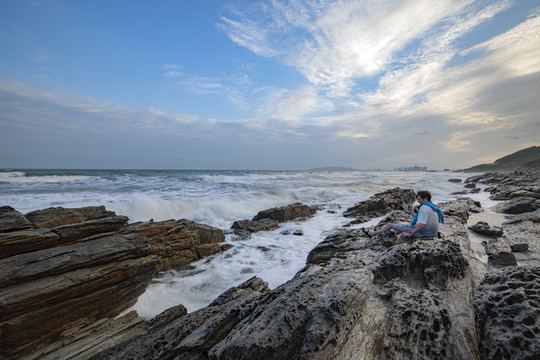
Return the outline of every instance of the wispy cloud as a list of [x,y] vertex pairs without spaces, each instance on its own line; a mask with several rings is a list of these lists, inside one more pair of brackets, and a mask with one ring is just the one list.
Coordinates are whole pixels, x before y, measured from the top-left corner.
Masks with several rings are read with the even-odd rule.
[[[297,69],[309,83],[296,89],[276,89],[265,99],[266,105],[260,109],[262,114],[290,120],[297,126],[302,123],[323,127],[332,127],[331,136],[355,139],[387,136],[402,128],[411,134],[430,133],[439,137],[438,146],[448,151],[467,152],[477,149],[482,142],[481,135],[497,128],[515,132],[535,125],[532,119],[538,108],[533,94],[537,93],[540,67],[540,18],[537,10],[525,21],[492,38],[486,38],[468,48],[463,48],[464,39],[484,24],[515,5],[514,1],[389,1],[274,1],[266,5],[256,4],[246,10],[224,18],[221,28],[228,33],[232,40],[258,54],[275,58]],[[378,79],[376,88],[362,88],[362,80],[371,78]],[[241,39],[237,33],[243,29],[248,34],[262,34]],[[512,124],[520,113],[521,125]],[[524,105],[522,111],[515,109],[518,103]],[[335,115],[322,115],[337,110]]]

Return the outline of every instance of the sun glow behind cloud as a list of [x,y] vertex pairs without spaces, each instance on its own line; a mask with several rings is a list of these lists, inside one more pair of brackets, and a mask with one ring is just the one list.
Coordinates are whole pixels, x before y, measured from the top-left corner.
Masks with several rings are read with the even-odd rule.
[[[529,0],[409,0],[276,0],[254,1],[242,0],[224,4],[207,23],[211,35],[188,32],[187,22],[174,21],[176,31],[156,33],[156,40],[167,39],[165,48],[155,40],[145,52],[168,54],[163,57],[122,59],[122,64],[137,64],[132,71],[116,79],[116,70],[96,80],[97,90],[88,95],[86,87],[103,68],[72,82],[81,84],[62,87],[72,75],[90,70],[82,66],[66,70],[63,81],[53,78],[58,72],[78,60],[75,55],[63,64],[57,63],[61,57],[40,44],[32,58],[33,72],[19,80],[15,74],[25,73],[15,65],[0,78],[2,141],[5,151],[36,143],[28,134],[54,133],[56,142],[86,143],[91,148],[96,140],[87,135],[102,136],[107,146],[124,141],[138,149],[145,144],[149,152],[158,149],[160,154],[201,153],[201,159],[212,159],[208,164],[180,165],[188,167],[221,168],[225,158],[231,168],[244,168],[244,162],[233,166],[235,157],[262,156],[266,161],[253,160],[254,164],[274,162],[271,167],[280,168],[286,159],[290,168],[316,167],[330,164],[308,163],[333,156],[336,163],[354,167],[391,167],[403,164],[404,160],[425,156],[423,164],[438,166],[438,158],[452,159],[448,167],[473,164],[503,146],[511,151],[538,143],[540,103],[540,9]],[[119,92],[115,86],[124,82],[125,99],[131,96],[131,87],[142,89],[126,102],[113,97]],[[174,6],[180,15],[187,5],[179,3]],[[428,155],[416,149],[417,143],[430,150]],[[45,86],[34,85],[34,79],[44,79]],[[140,74],[152,77],[148,87]],[[0,62],[0,71],[9,67]],[[147,5],[152,9],[165,5]],[[13,141],[16,136],[26,141]]]
[[[286,119],[288,114],[294,114],[294,103],[298,108],[296,122],[306,121],[324,126],[330,123],[334,126],[333,136],[356,139],[382,136],[399,122],[408,121],[419,129],[432,125],[409,120],[418,117],[445,118],[449,133],[442,134],[439,142],[448,151],[473,151],[474,136],[481,134],[488,125],[493,129],[508,126],[507,114],[484,103],[485,94],[505,88],[505,81],[528,75],[537,75],[540,59],[539,18],[537,10],[529,19],[499,35],[466,49],[457,46],[463,38],[513,5],[513,1],[414,1],[404,2],[382,1],[348,1],[324,2],[304,1],[284,2],[275,0],[260,13],[261,5],[257,4],[242,13],[237,13],[238,20],[230,23],[227,17],[221,27],[240,45],[265,56],[275,57],[284,63],[293,66],[303,74],[309,85],[303,85],[302,91],[280,90],[288,93],[305,94],[304,99],[283,97],[281,104],[274,98],[268,99],[269,109],[263,113]],[[331,117],[316,115],[342,107],[345,102],[355,104],[350,110]],[[378,87],[357,90],[362,79],[378,76]],[[263,36],[239,42],[236,36],[241,28],[251,34],[260,32]],[[317,97],[326,101],[316,101]]]

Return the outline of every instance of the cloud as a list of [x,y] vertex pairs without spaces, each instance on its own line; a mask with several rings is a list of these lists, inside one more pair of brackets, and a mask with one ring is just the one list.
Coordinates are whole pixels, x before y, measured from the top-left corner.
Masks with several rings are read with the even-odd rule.
[[359,1],[355,0],[330,2],[298,1],[276,1],[268,5],[256,3],[244,11],[233,14],[237,20],[224,17],[220,26],[234,42],[249,49],[257,54],[270,57],[278,57],[285,63],[295,67],[313,85],[323,87],[329,95],[340,96],[347,94],[356,79],[379,74],[386,70],[395,59],[395,55],[431,28],[461,11],[473,1],[469,0],[434,2],[427,0],[401,2],[389,1]]

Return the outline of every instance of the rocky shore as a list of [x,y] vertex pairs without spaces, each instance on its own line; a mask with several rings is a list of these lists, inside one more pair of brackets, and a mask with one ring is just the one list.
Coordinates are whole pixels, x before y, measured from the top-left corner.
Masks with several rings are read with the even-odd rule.
[[[228,249],[222,230],[184,220],[128,224],[128,219],[98,207],[75,209],[52,208],[22,215],[8,206],[0,207],[0,358],[11,359],[409,359],[540,359],[540,184],[538,176],[520,177],[512,174],[490,173],[468,178],[458,200],[438,204],[446,219],[436,239],[407,239],[390,232],[369,238],[352,226],[375,217],[385,216],[379,224],[410,221],[409,215],[400,206],[415,199],[413,189],[389,189],[344,211],[344,227],[327,237],[308,254],[305,267],[290,280],[272,291],[263,280],[255,277],[225,292],[206,307],[190,313],[180,304],[147,321],[133,312],[117,317],[133,304],[158,271],[174,268]],[[252,219],[236,221],[231,230],[239,237],[248,238],[251,232],[274,229],[282,222],[309,217],[325,208],[293,204],[287,207],[263,210]],[[495,209],[503,219],[500,224],[470,220],[485,211],[482,204],[467,197],[470,192],[480,191],[480,186],[499,202]]]

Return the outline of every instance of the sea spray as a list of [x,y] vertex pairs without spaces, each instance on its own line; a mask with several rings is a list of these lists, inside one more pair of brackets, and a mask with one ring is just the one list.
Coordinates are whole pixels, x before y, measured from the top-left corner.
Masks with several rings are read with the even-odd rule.
[[[227,251],[201,260],[183,268],[159,274],[134,307],[141,315],[149,318],[171,306],[183,303],[191,312],[204,306],[225,290],[255,276],[262,277],[272,289],[287,281],[304,266],[308,252],[332,231],[350,221],[341,215],[345,209],[377,193],[397,186],[417,190],[430,190],[436,203],[456,198],[450,193],[464,189],[462,184],[448,182],[448,179],[458,177],[465,179],[469,175],[446,172],[320,172],[298,171],[189,171],[167,170],[8,170],[0,173],[0,200],[3,205],[10,205],[22,213],[54,206],[75,207],[102,205],[120,215],[128,216],[131,222],[148,220],[187,219],[228,230],[235,220],[250,219],[260,210],[299,202],[309,205],[325,205],[314,217],[306,221],[282,223],[277,230],[257,233],[247,240],[238,240],[231,233],[226,236],[227,242],[234,246]],[[367,226],[375,224],[381,219],[373,219]],[[304,236],[292,235],[296,230]]]

